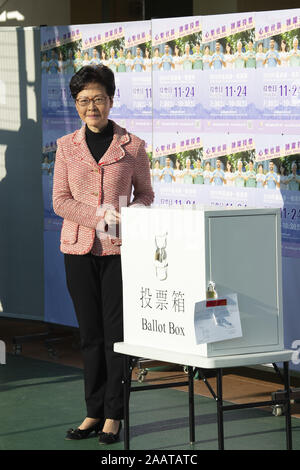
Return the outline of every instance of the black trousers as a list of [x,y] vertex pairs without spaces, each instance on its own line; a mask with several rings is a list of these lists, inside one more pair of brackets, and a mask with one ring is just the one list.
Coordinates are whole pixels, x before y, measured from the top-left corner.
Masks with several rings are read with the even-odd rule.
[[123,363],[122,355],[113,352],[113,343],[123,341],[123,312],[121,262],[120,255],[98,256],[89,253],[85,255],[64,254],[67,285],[72,299],[79,326],[81,345],[84,367],[85,397],[87,409],[87,417],[98,418],[123,419],[123,393],[122,389]]

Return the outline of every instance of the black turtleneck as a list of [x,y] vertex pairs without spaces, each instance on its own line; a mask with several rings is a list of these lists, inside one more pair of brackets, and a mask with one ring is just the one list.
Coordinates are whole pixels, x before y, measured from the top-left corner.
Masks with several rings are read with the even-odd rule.
[[98,163],[104,154],[108,149],[112,141],[113,137],[113,126],[112,121],[109,120],[107,125],[101,132],[97,133],[90,130],[86,124],[86,141],[89,149],[96,161]]

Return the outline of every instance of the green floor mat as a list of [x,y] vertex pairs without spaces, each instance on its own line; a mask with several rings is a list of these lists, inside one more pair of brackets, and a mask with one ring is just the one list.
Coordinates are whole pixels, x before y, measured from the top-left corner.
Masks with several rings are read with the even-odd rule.
[[[0,410],[1,419],[0,438],[0,450],[94,450],[101,451],[108,448],[112,450],[123,449],[123,441],[108,447],[98,445],[98,439],[93,437],[79,442],[63,440],[68,428],[78,426],[85,416],[85,406],[83,398],[83,375],[81,369],[19,356],[7,355],[7,364],[0,366],[0,389],[1,393]],[[216,407],[215,400],[195,395],[196,443],[191,447],[189,443],[188,405],[188,396],[187,392],[169,389],[133,392],[130,401],[130,449],[157,450],[214,450],[218,448],[217,438]],[[259,409],[245,409],[226,412],[224,421],[225,439],[225,449],[285,450],[285,416],[274,417],[271,412]],[[298,419],[292,419],[293,431],[293,448],[300,450],[300,423]]]

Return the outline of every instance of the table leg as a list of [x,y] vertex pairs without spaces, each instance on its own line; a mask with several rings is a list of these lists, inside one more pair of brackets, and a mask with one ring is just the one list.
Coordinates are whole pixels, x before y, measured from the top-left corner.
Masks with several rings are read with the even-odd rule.
[[189,428],[190,444],[193,444],[195,441],[195,422],[194,401],[194,376],[193,367],[188,366],[189,386]]
[[289,362],[285,362],[283,363],[284,371],[284,380],[285,392],[286,400],[285,407],[286,429],[286,444],[287,450],[292,450],[292,439],[291,418],[290,396],[290,389],[289,368]]
[[218,433],[218,449],[220,450],[224,450],[224,436],[223,415],[223,405],[222,384],[222,369],[220,368],[218,369],[217,370],[217,411]]
[[129,450],[130,445],[129,426],[129,406],[130,384],[130,357],[126,355],[125,354],[123,362],[124,368],[123,373],[124,377],[123,380],[123,384],[124,390],[123,388],[124,406],[124,448],[125,450]]

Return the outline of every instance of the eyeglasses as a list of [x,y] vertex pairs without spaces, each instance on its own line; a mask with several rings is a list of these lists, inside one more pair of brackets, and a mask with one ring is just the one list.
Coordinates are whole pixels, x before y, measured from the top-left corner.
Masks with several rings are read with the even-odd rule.
[[91,101],[97,106],[103,105],[105,104],[108,97],[109,96],[104,96],[106,97],[96,97],[91,99],[87,98],[82,98],[76,99],[76,101],[80,107],[88,107]]

